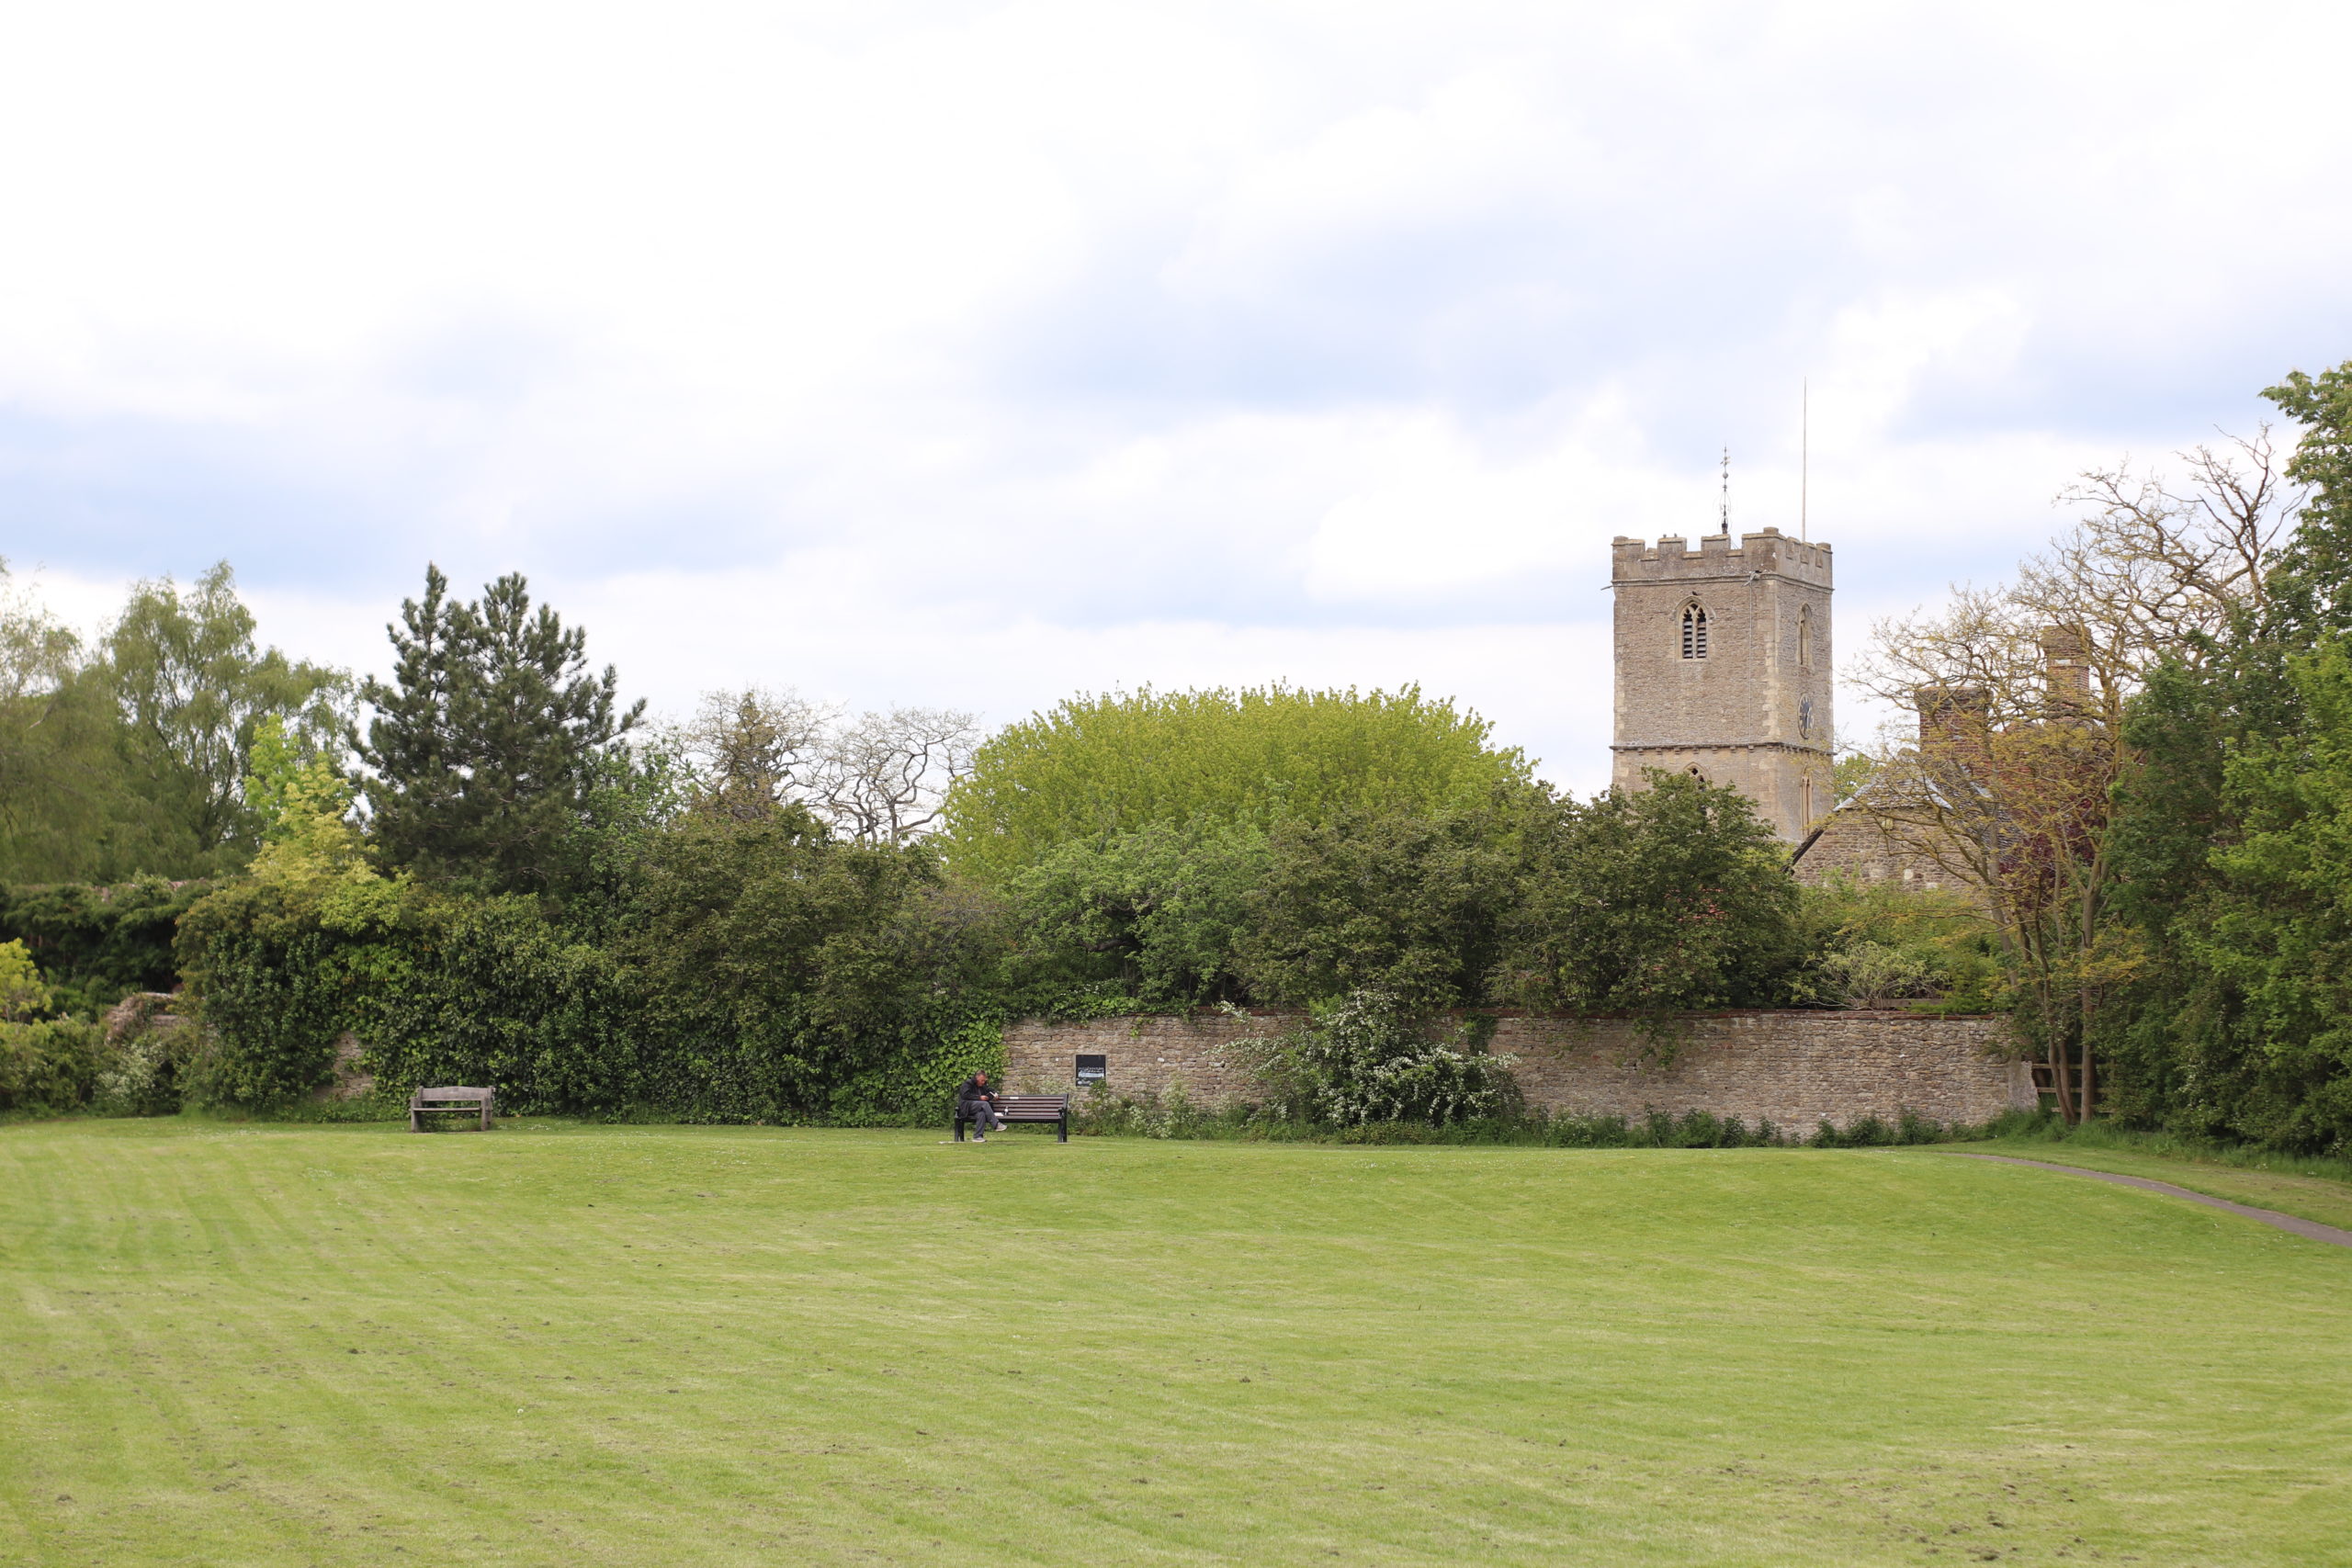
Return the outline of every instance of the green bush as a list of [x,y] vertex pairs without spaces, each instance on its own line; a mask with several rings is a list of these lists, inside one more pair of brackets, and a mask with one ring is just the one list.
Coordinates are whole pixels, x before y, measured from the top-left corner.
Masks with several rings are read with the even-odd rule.
[[[538,900],[526,895],[461,900],[411,890],[381,940],[329,966],[345,976],[364,968],[368,985],[352,988],[362,1003],[337,1021],[363,1042],[365,1063],[384,1093],[402,1099],[423,1085],[464,1084],[495,1087],[502,1106],[522,1113],[593,1114],[652,1103],[675,1111],[690,1109],[661,1095],[645,1061],[650,1016],[640,980],[608,951],[579,940],[548,920]],[[334,1032],[312,1047],[322,1077],[331,1057]]]
[[[1892,1125],[1874,1114],[1855,1119],[1840,1128],[1824,1119],[1807,1143],[1816,1148],[1857,1148],[1925,1144],[1951,1141],[1957,1138],[1990,1135],[1987,1128],[1962,1126],[1947,1127],[1922,1117],[1905,1108]],[[1987,1127],[2000,1126],[1998,1120]]]
[[1285,819],[1270,835],[1268,860],[1239,947],[1239,962],[1259,1000],[1308,1007],[1357,992],[1383,994],[1415,1010],[1430,1012],[1487,1004],[1491,976],[1505,957],[1505,927],[1538,895],[1528,864],[1525,840],[1544,831],[1563,808],[1537,789],[1498,789],[1490,800],[1438,810],[1341,810],[1326,823]]
[[1935,994],[1937,971],[1929,958],[1866,940],[1856,940],[1823,954],[1816,963],[1836,998],[1850,1008],[1873,1009]]
[[108,886],[74,884],[0,887],[0,942],[23,941],[55,994],[53,1005],[58,1011],[92,1021],[125,996],[139,991],[171,991],[178,983],[174,947],[176,922],[213,885],[195,882],[176,884],[150,877]]
[[1993,926],[1985,912],[1962,893],[1860,882],[1841,872],[1803,889],[1799,917],[1804,943],[1815,954],[1812,969],[1792,978],[1791,1000],[1837,1007],[1905,1006],[1943,1012],[1992,1012],[2013,1007]]
[[107,1019],[103,1059],[91,1099],[92,1110],[105,1115],[161,1116],[176,1114],[183,1107],[188,1080],[198,1067],[205,1035],[191,1021],[164,1012],[165,998],[139,998],[126,1001]]
[[216,888],[181,917],[177,943],[179,960],[210,1035],[209,1047],[191,1065],[185,1088],[198,1103],[257,1109],[274,1107],[305,1095],[328,1079],[337,1037],[380,1003],[381,987],[399,967],[387,947],[401,920],[401,886],[359,870],[341,874],[320,870],[317,874],[252,877]]
[[975,1072],[989,1072],[991,1082],[1001,1082],[1006,1067],[1002,1022],[997,1018],[980,1015],[952,1025],[944,1020],[934,1032],[918,1031],[910,1047],[892,1059],[870,1067],[843,1084],[831,1098],[828,1121],[854,1125],[929,1125],[946,1120],[956,1087]]
[[1239,1043],[1236,1047],[1269,1090],[1268,1109],[1307,1123],[1344,1127],[1388,1122],[1438,1124],[1508,1114],[1518,1106],[1518,1087],[1510,1070],[1514,1059],[1487,1054],[1484,1037],[1492,1033],[1492,1019],[1448,1023],[1418,1012],[1389,993],[1360,989],[1340,1001],[1316,1006],[1306,1025],[1269,1041]]
[[1001,1066],[1001,1021],[983,982],[999,938],[989,906],[975,909],[942,888],[928,852],[833,841],[797,819],[745,826],[689,823],[655,841],[622,909],[599,911],[599,931],[583,930],[533,896],[460,897],[377,875],[355,861],[266,852],[254,876],[216,890],[182,919],[179,952],[209,1041],[183,1078],[196,1103],[282,1111],[300,1106],[331,1077],[338,1037],[356,1035],[385,1110],[422,1084],[467,1083],[496,1088],[502,1107],[517,1112],[726,1122],[929,1121],[973,1066]]
[[1269,861],[1265,832],[1253,824],[1150,823],[1126,833],[1071,840],[1049,848],[1037,863],[1012,877],[1009,897],[1022,927],[1023,968],[1040,983],[1082,988],[1107,985],[1144,1007],[1182,1007],[1250,998],[1240,956],[1251,932]]
[[1741,793],[1685,774],[1649,771],[1645,789],[1606,791],[1589,804],[1559,801],[1530,840],[1526,891],[1510,915],[1496,989],[1516,1006],[1582,1014],[1631,1014],[1659,1056],[1671,1056],[1683,1012],[1721,1008],[1772,1005],[1789,998],[1789,986],[1807,957],[1797,887],[1788,874],[1785,851]]
[[89,1105],[107,1060],[102,1029],[74,1019],[0,1023],[0,1112],[63,1113]]

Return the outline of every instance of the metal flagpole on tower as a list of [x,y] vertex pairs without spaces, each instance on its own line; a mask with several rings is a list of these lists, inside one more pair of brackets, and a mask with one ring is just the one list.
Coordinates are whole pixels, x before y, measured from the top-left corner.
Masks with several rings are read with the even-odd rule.
[[1801,541],[1809,542],[1809,377],[1801,381],[1801,489],[1800,530]]
[[1720,533],[1724,536],[1728,537],[1728,476],[1729,463],[1727,445],[1724,450],[1722,463],[1722,496],[1720,518]]

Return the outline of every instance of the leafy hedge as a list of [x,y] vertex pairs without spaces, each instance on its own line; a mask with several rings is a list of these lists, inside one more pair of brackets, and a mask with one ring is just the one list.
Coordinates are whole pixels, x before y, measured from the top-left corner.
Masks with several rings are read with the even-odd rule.
[[[1306,1120],[1474,1120],[1504,1109],[1509,1086],[1496,1064],[1422,1029],[1442,1010],[1507,1000],[1658,1015],[1724,1000],[1769,1000],[1799,960],[1792,886],[1741,797],[1674,774],[1641,795],[1580,806],[1531,787],[1428,816],[1338,811],[1331,820],[1152,828],[1066,845],[1003,897],[947,878],[936,847],[839,840],[795,806],[747,820],[695,812],[616,830],[593,894],[487,894],[379,873],[336,797],[281,817],[246,876],[201,889],[47,890],[37,928],[69,973],[164,989],[175,978],[154,947],[176,916],[175,959],[197,1024],[168,1048],[151,1042],[84,1095],[167,1111],[186,1102],[277,1112],[387,1114],[421,1084],[489,1084],[514,1112],[719,1122],[882,1123],[933,1121],[957,1081],[976,1068],[1001,1068],[1004,1020],[1183,1007],[1217,993],[1310,1004],[1361,992],[1386,997],[1378,1028],[1312,1031],[1269,1077]],[[344,1081],[350,1039],[371,1089]]]
[[588,931],[534,897],[458,897],[355,867],[254,877],[217,890],[181,921],[179,956],[212,1041],[190,1088],[201,1101],[263,1110],[293,1106],[330,1083],[339,1037],[356,1036],[379,1101],[399,1102],[417,1085],[461,1082],[496,1087],[501,1105],[520,1112],[726,1122],[931,1121],[965,1073],[1001,1062],[1001,1019],[978,975],[992,933],[944,892],[926,852],[841,842],[789,824],[684,829],[665,837],[626,897]]
[[174,942],[177,919],[210,889],[211,884],[146,878],[108,886],[75,884],[0,886],[0,942],[21,940],[38,963],[59,1011],[90,1019],[135,991],[170,991],[177,983]]
[[101,1072],[108,1065],[100,1027],[71,1019],[24,1022],[0,1022],[0,1111],[62,1113],[88,1106],[97,1092]]

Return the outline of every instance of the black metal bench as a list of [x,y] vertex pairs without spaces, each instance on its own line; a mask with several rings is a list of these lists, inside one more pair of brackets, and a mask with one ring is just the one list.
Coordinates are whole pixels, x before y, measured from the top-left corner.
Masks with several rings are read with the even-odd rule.
[[479,1115],[481,1130],[491,1130],[494,1091],[486,1088],[445,1087],[441,1088],[419,1088],[413,1093],[409,1107],[411,1132],[424,1132],[422,1117],[428,1114],[444,1112]]
[[[1004,1095],[997,1097],[997,1111],[1006,1122],[1057,1123],[1058,1142],[1067,1143],[1069,1138],[1069,1116],[1070,1097],[1067,1095]],[[956,1141],[964,1141],[966,1128],[972,1122],[959,1099],[954,1106],[954,1134]]]

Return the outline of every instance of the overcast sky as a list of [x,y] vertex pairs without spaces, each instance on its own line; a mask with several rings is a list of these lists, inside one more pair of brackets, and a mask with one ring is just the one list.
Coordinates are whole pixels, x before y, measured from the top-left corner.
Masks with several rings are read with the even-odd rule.
[[1251,682],[1422,686],[1475,706],[1566,785],[1606,781],[1608,539],[1713,526],[1720,450],[1731,447],[1733,528],[1797,527],[1800,382],[1811,378],[1811,531],[1837,547],[1840,642],[1959,578],[1993,579],[2065,520],[2051,499],[2078,469],[2251,427],[2279,373],[2352,357],[2352,123],[2341,98],[2352,8],[2333,6],[1317,4],[18,4],[0,25],[0,552],[78,621],[100,618],[130,580],[232,562],[272,642],[346,667],[380,666],[383,626],[435,559],[464,588],[519,569],[657,708],[682,710],[700,689],[759,681],[860,705],[955,704],[1002,723],[1080,689]]

